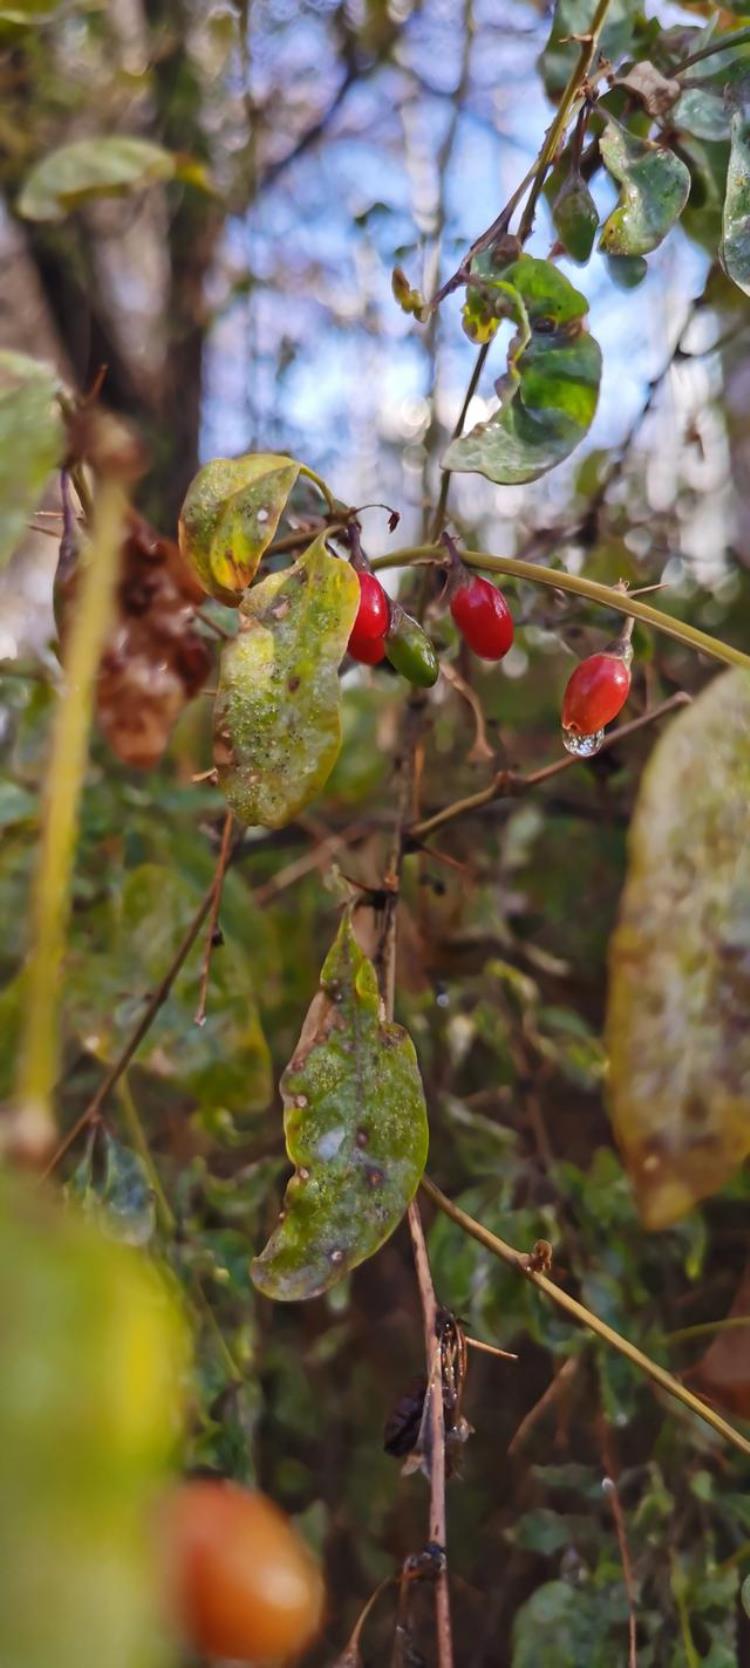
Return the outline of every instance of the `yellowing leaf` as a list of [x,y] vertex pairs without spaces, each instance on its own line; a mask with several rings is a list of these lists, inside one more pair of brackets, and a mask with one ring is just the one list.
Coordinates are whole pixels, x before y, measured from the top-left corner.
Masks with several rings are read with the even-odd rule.
[[252,1267],[253,1282],[263,1292],[278,1300],[299,1300],[318,1295],[375,1252],[396,1227],[416,1191],[427,1159],[428,1132],[425,1100],[413,1043],[402,1027],[384,1022],[375,969],[358,944],[347,912],[321,972],[321,987],[309,1009],[295,1053],[281,1080],[288,1155],[296,1170],[287,1187],[282,1216],[269,1242]]
[[750,678],[739,670],[719,676],[668,728],[654,750],[645,773],[631,830],[629,867],[618,925],[612,942],[607,1032],[612,1120],[648,1227],[664,1228],[724,1184],[750,1150],[750,842],[747,837],[750,796]]
[[261,557],[275,536],[279,521],[301,469],[297,461],[283,455],[252,453],[233,459],[215,459],[203,467],[195,477],[184,500],[179,526],[179,542],[182,550],[206,590],[222,601],[236,605],[255,576]]
[[338,673],[358,607],[360,591],[357,576],[346,562],[329,555],[319,537],[292,567],[271,575],[249,591],[242,605],[242,628],[237,638],[223,649],[214,728],[214,754],[221,786],[232,811],[244,822],[274,828],[286,825],[324,786],[341,746],[341,699]]
[[136,137],[111,135],[100,135],[74,141],[51,152],[32,169],[20,194],[17,207],[22,217],[35,221],[62,221],[66,215],[90,199],[140,190],[153,183],[173,179],[178,171],[178,159],[159,145]]
[[179,1430],[186,1351],[180,1318],[154,1267],[131,1250],[116,1245],[16,1176],[4,1178],[0,1192],[0,1328],[4,1350],[0,1395],[0,1662],[12,1668],[95,1668],[159,1668],[172,1659],[160,1622],[157,1568],[150,1538],[154,1493],[161,1485]]
[[602,158],[608,170],[621,186],[620,201],[605,223],[600,238],[600,248],[608,254],[616,256],[643,256],[658,246],[678,219],[686,205],[690,190],[690,174],[686,164],[669,149],[631,133],[609,116],[599,143]]

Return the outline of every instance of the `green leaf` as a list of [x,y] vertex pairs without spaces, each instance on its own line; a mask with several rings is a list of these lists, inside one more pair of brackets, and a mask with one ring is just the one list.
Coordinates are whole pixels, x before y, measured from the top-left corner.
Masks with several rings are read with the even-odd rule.
[[428,1134],[425,1100],[414,1047],[403,1027],[384,1022],[375,969],[359,947],[347,912],[321,972],[321,986],[308,1011],[295,1053],[281,1080],[288,1156],[296,1171],[289,1183],[279,1224],[251,1270],[255,1285],[273,1299],[294,1300],[317,1296],[371,1255],[393,1232],[415,1193],[426,1163]]
[[28,520],[38,505],[50,474],[61,461],[64,453],[64,431],[62,417],[56,398],[60,382],[51,368],[26,356],[8,351],[0,351],[0,566],[6,561],[24,536]]
[[608,170],[621,186],[619,203],[606,221],[600,237],[600,248],[610,255],[629,256],[645,255],[657,247],[677,221],[687,202],[690,189],[690,174],[686,164],[670,150],[631,133],[609,116],[599,143],[602,158]]
[[[621,1643],[622,1624],[628,1613],[624,1591],[580,1589],[566,1581],[556,1580],[539,1587],[518,1611],[513,1624],[512,1668],[587,1668],[611,1668]],[[613,1637],[613,1623],[617,1630]]]
[[96,1225],[112,1238],[131,1245],[146,1245],[153,1237],[156,1224],[155,1199],[143,1161],[138,1155],[118,1141],[105,1129],[93,1128],[84,1156],[67,1185],[67,1195],[77,1200],[84,1214],[91,1217]]
[[730,114],[720,86],[707,87],[688,87],[682,93],[672,112],[672,123],[678,129],[706,141],[720,141],[728,138],[730,134]]
[[722,238],[720,248],[720,258],[727,275],[746,295],[750,295],[750,127],[742,113],[736,110],[731,119],[731,144],[723,213]]
[[617,287],[625,291],[638,287],[646,277],[648,269],[645,259],[640,256],[610,255],[605,257],[608,274]]
[[631,830],[628,874],[612,948],[607,1028],[612,1120],[648,1227],[666,1227],[728,1180],[750,1150],[750,1032],[746,1024],[750,957],[750,846],[747,839],[747,807],[750,788],[750,677],[738,670],[722,674],[667,728],[652,754],[644,774]]
[[[68,958],[64,1012],[67,1031],[103,1063],[112,1063],[141,1016],[147,999],[166,972],[201,900],[202,888],[193,884],[181,869],[146,862],[127,872],[123,884],[97,911],[81,912]],[[193,1099],[202,1109],[224,1109],[243,1117],[268,1105],[272,1086],[269,1053],[260,1023],[250,961],[245,945],[233,934],[233,911],[228,908],[219,916],[225,941],[214,951],[205,1023],[200,1028],[193,1023],[199,995],[201,963],[200,940],[159,1009],[137,1056],[136,1067]]]
[[479,472],[498,484],[514,484],[534,480],[568,456],[588,431],[596,408],[601,372],[601,355],[597,342],[584,330],[582,319],[588,309],[587,301],[552,263],[522,256],[499,275],[498,309],[507,314],[507,288],[516,290],[519,309],[528,321],[526,330],[521,326],[509,350],[509,370],[499,411],[468,434],[450,443],[443,459],[443,467],[458,472]]
[[320,536],[292,567],[273,574],[249,591],[242,605],[242,628],[236,640],[223,649],[214,725],[214,754],[221,786],[232,810],[243,823],[274,828],[285,826],[324,787],[341,746],[341,699],[338,668],[346,648],[359,603],[359,582],[349,564],[328,554]]
[[[575,39],[590,32],[597,6],[597,0],[556,0],[551,33],[540,59],[540,66],[546,91],[554,98],[564,89],[570,74],[580,56],[580,40]],[[640,0],[611,0],[600,39],[603,56],[613,62],[619,59],[631,49],[634,39],[636,22],[641,9]]]
[[577,169],[572,169],[565,179],[551,206],[553,221],[558,238],[566,252],[577,262],[584,264],[590,257],[600,217],[593,198],[585,181]]
[[201,469],[192,482],[184,502],[179,523],[180,548],[206,590],[223,602],[237,605],[245,589],[251,584],[262,556],[274,538],[282,514],[300,472],[300,464],[289,457],[267,453],[250,453],[234,459],[215,459]]
[[100,135],[74,141],[51,152],[34,166],[26,180],[16,206],[21,216],[34,221],[62,221],[71,212],[90,200],[106,196],[117,196],[141,190],[152,184],[173,179],[180,171],[180,159],[159,145],[136,137],[109,135]]

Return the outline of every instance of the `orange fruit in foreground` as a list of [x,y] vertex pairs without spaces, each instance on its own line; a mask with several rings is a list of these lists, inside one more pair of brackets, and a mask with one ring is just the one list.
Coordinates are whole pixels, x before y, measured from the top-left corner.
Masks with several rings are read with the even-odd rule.
[[310,1552],[282,1511],[268,1497],[221,1480],[200,1479],[180,1485],[166,1503],[161,1522],[169,1577],[173,1613],[181,1632],[193,1647],[207,1656],[259,1663],[287,1659],[304,1649],[319,1629],[323,1616],[324,1590],[320,1571]]

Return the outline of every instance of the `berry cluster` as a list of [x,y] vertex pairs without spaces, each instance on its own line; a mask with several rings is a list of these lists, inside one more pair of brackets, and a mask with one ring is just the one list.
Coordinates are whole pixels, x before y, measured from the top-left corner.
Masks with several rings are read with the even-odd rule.
[[[584,757],[594,755],[602,744],[605,726],[618,716],[630,693],[632,650],[630,640],[632,621],[627,622],[620,637],[606,651],[589,656],[576,667],[567,684],[562,705],[563,743],[570,752]],[[421,627],[396,604],[391,602],[377,577],[363,568],[359,570],[360,604],[348,645],[352,658],[368,665],[377,665],[387,656],[396,669],[413,682],[428,687],[438,676],[437,658]],[[469,648],[482,659],[497,662],[507,654],[514,640],[514,620],[503,593],[487,579],[469,573],[455,551],[447,589],[451,616]]]

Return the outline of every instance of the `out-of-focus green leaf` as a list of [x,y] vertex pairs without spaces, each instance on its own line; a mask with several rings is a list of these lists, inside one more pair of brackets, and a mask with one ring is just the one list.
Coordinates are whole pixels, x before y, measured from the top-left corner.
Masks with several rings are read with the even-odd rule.
[[[596,9],[596,0],[556,0],[551,32],[540,60],[540,66],[546,90],[553,98],[562,91],[580,55],[580,38],[590,31]],[[636,20],[641,9],[637,0],[612,0],[600,39],[603,56],[614,62],[630,51],[633,42]]]
[[259,1289],[275,1299],[292,1300],[317,1296],[377,1250],[401,1219],[418,1186],[426,1162],[428,1134],[425,1100],[414,1047],[404,1028],[383,1021],[375,969],[358,945],[347,911],[321,972],[321,986],[308,1012],[295,1053],[281,1080],[288,1155],[296,1170],[287,1188],[281,1219],[265,1249],[252,1265],[253,1280]]
[[599,224],[599,215],[595,202],[583,177],[576,169],[571,169],[551,205],[553,221],[558,238],[564,249],[573,259],[582,264],[588,261],[592,251],[596,232]]
[[605,257],[606,264],[609,275],[618,288],[626,291],[638,287],[646,277],[648,269],[645,259],[640,256],[610,255]]
[[627,1615],[627,1604],[623,1588],[592,1591],[561,1580],[554,1580],[538,1588],[516,1614],[513,1626],[512,1668],[583,1668],[612,1668],[616,1643],[622,1643],[613,1632],[613,1623],[619,1634]]
[[225,603],[237,605],[245,589],[251,584],[262,556],[274,538],[282,514],[300,471],[300,464],[287,456],[265,453],[250,453],[234,459],[214,459],[202,468],[191,483],[179,519],[179,541],[183,553],[207,591]]
[[750,679],[739,670],[721,675],[663,734],[645,770],[631,832],[629,870],[611,953],[611,978],[607,1025],[612,1121],[636,1188],[644,1221],[651,1227],[665,1227],[722,1185],[750,1150],[750,1034],[746,1022],[750,985],[750,847],[746,836],[750,782]]
[[731,144],[724,205],[720,258],[728,277],[746,294],[750,295],[750,127],[743,113],[735,111],[731,120]]
[[155,1269],[134,1252],[105,1239],[71,1209],[64,1212],[36,1190],[29,1192],[18,1175],[4,1180],[0,1196],[0,1330],[5,1344],[0,1402],[0,1661],[16,1668],[132,1668],[161,1668],[173,1658],[162,1632],[155,1560],[149,1530],[155,1490],[160,1486],[178,1432],[185,1353],[181,1322]]
[[95,1128],[92,1132],[83,1158],[68,1184],[68,1193],[105,1233],[127,1244],[146,1245],[153,1236],[156,1223],[154,1195],[142,1159],[137,1154],[114,1138],[107,1130]]
[[[64,1009],[66,1026],[101,1062],[112,1062],[141,1016],[146,1001],[165,973],[201,901],[201,891],[183,874],[155,864],[143,864],[127,873],[121,891],[77,925],[69,958]],[[137,1065],[192,1097],[204,1108],[222,1108],[241,1116],[267,1106],[271,1090],[270,1060],[257,1009],[251,960],[233,934],[231,913],[222,919],[224,941],[213,954],[206,1020],[201,1028],[194,1024],[200,981],[200,948],[195,951],[179,974],[166,1001],[160,1007],[137,1058]]]
[[620,201],[605,223],[600,236],[600,248],[611,256],[642,256],[657,248],[679,217],[687,202],[690,189],[690,174],[686,164],[669,149],[629,132],[610,116],[599,142],[602,158],[608,170],[621,186]]
[[62,416],[56,401],[59,380],[50,367],[24,355],[0,350],[0,566],[9,557],[24,535],[28,520],[38,505],[50,474],[63,458],[64,434]]
[[698,138],[713,141],[729,138],[730,128],[730,113],[720,87],[715,85],[711,87],[686,87],[672,112],[672,119],[675,127]]
[[[585,330],[582,321],[588,307],[587,301],[552,263],[523,256],[497,273],[499,315],[508,314],[507,290],[516,290],[524,320],[509,350],[508,372],[498,412],[464,436],[452,442],[444,455],[443,467],[458,472],[479,472],[498,484],[513,484],[534,480],[568,456],[588,431],[596,408],[601,372],[601,354],[597,343]],[[491,281],[488,271],[484,294]]]
[[68,214],[89,200],[141,190],[152,184],[173,179],[180,173],[180,159],[159,145],[141,138],[122,135],[99,135],[74,141],[55,150],[39,161],[28,175],[17,203],[18,212],[25,218],[35,221],[63,221]]
[[338,755],[341,743],[341,698],[338,671],[358,608],[360,591],[356,574],[347,563],[329,555],[319,537],[292,567],[271,575],[248,593],[242,605],[242,628],[236,640],[223,649],[214,728],[214,755],[221,785],[229,805],[242,822],[274,828],[286,825],[323,788]]

